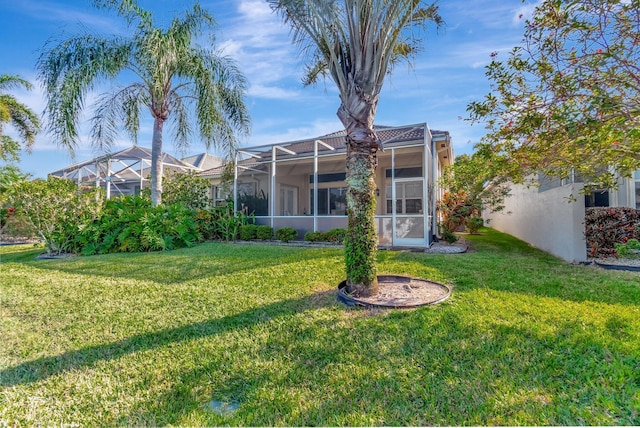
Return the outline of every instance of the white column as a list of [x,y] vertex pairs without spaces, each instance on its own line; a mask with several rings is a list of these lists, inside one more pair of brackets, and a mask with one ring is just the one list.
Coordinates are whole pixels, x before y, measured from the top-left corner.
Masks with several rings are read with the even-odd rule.
[[271,227],[274,227],[274,220],[276,205],[276,150],[277,150],[275,146],[273,146],[272,149],[271,175],[271,208],[270,219]]

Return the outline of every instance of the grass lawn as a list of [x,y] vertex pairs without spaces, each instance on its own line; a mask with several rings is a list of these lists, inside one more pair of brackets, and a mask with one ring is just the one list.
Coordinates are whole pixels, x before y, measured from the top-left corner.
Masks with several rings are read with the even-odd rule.
[[[407,274],[453,285],[452,298],[436,306],[400,311],[350,309],[336,302],[335,288],[344,277],[341,250],[212,243],[166,253],[125,254],[35,261],[38,251],[29,246],[0,248],[0,426],[15,425],[250,425],[640,425],[640,274],[569,265],[489,228],[482,235],[469,237],[474,251],[467,254],[441,255],[380,251],[379,273]],[[221,416],[207,408],[211,400],[239,403],[237,412]]]

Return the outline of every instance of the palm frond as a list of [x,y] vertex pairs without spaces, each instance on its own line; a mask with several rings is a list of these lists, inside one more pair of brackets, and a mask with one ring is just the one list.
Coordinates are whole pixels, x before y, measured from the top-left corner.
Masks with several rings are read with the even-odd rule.
[[4,94],[0,96],[0,105],[7,109],[9,116],[8,122],[10,122],[18,133],[21,139],[25,144],[25,149],[30,152],[36,136],[40,129],[40,121],[38,115],[25,105],[19,102],[14,97]]
[[189,102],[187,97],[180,96],[177,92],[173,92],[169,100],[171,114],[170,115],[170,122],[173,132],[173,139],[174,149],[178,152],[184,155],[188,149],[190,140],[193,133],[191,123],[189,119]]
[[107,39],[89,34],[81,34],[59,42],[51,41],[47,42],[36,64],[39,79],[43,82],[46,92],[47,104],[45,110],[49,119],[48,130],[57,137],[58,143],[73,150],[77,143],[78,131],[78,118],[84,107],[85,95],[102,79],[113,78],[127,66],[132,47],[128,40],[120,38]]
[[115,139],[123,127],[126,130],[134,143],[137,143],[137,137],[140,126],[139,115],[143,106],[147,106],[149,102],[149,98],[146,87],[142,84],[138,83],[133,84],[119,89],[114,92],[104,94],[98,98],[91,122],[91,139],[94,147],[102,151],[111,147]]
[[13,89],[23,88],[29,90],[33,89],[33,85],[28,81],[24,79],[17,75],[2,74],[0,77],[0,91],[12,90]]

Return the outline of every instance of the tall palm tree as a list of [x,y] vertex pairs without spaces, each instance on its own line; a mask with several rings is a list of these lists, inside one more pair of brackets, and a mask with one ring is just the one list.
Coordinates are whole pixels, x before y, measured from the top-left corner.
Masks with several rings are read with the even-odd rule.
[[34,143],[36,134],[40,131],[40,121],[38,115],[25,105],[21,103],[12,95],[5,93],[6,90],[14,89],[22,87],[28,90],[32,89],[31,83],[16,75],[1,74],[0,77],[0,159],[4,161],[17,160],[19,156],[20,147],[20,143],[9,136],[4,134],[4,125],[9,124],[17,131],[23,143],[26,150],[30,151],[31,147]]
[[167,30],[154,26],[151,14],[129,1],[95,1],[97,6],[119,7],[118,12],[127,18],[130,26],[138,24],[132,36],[126,37],[80,34],[61,41],[47,43],[37,63],[40,78],[44,83],[47,96],[46,111],[49,117],[49,131],[58,138],[60,144],[69,148],[72,154],[77,144],[79,118],[87,92],[102,80],[112,80],[119,76],[124,79],[135,75],[135,82],[104,94],[97,101],[91,127],[91,143],[102,149],[111,146],[121,127],[125,129],[135,143],[139,132],[141,111],[147,108],[153,118],[151,181],[152,201],[154,205],[161,203],[163,165],[161,161],[164,124],[169,120],[174,132],[175,146],[181,150],[189,146],[194,118],[202,140],[207,148],[213,145],[230,153],[237,144],[236,134],[248,134],[250,120],[244,101],[247,82],[233,60],[216,52],[194,45],[195,38],[214,25],[214,18],[196,3],[183,17],[174,18]]
[[419,30],[431,22],[440,27],[442,20],[435,4],[426,5],[420,0],[267,0],[291,27],[294,41],[312,53],[311,63],[306,72],[306,83],[313,83],[321,76],[328,75],[337,84],[341,103],[337,113],[346,130],[347,158],[347,183],[348,228],[345,243],[345,259],[348,290],[361,296],[375,295],[378,289],[375,262],[378,239],[375,230],[375,187],[374,176],[380,142],[373,129],[373,125],[380,92],[386,75],[397,61],[410,58],[420,46]]

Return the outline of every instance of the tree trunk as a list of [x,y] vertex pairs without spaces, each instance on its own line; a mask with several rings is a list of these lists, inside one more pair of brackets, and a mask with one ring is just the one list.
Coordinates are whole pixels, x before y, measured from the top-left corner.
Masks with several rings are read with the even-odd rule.
[[162,203],[162,183],[163,173],[162,150],[162,146],[163,120],[159,118],[155,118],[154,123],[152,141],[151,164],[151,195],[152,205],[156,206]]
[[355,88],[347,99],[347,103],[343,103],[337,113],[347,131],[347,154],[346,171],[348,226],[345,241],[345,260],[348,292],[363,297],[374,295],[378,292],[376,261],[378,242],[375,220],[376,201],[375,192],[375,171],[377,164],[378,139],[373,130],[373,121],[377,104],[377,97],[366,98]]
[[362,297],[374,295],[378,292],[377,271],[375,264],[378,242],[375,221],[376,200],[375,195],[376,184],[374,179],[377,160],[377,147],[365,142],[347,141],[347,172],[346,176],[347,190],[348,226],[345,242],[345,259],[348,291]]

